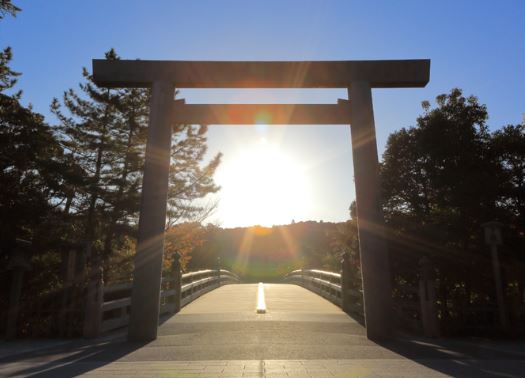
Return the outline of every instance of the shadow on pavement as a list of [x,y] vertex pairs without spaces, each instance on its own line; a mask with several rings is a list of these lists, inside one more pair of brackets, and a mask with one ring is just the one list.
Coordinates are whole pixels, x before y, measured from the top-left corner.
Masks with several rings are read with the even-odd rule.
[[393,341],[379,342],[379,345],[415,362],[441,373],[452,376],[483,377],[503,376],[508,377],[522,377],[525,373],[524,369],[525,353],[525,342],[494,342],[485,340],[467,339],[439,339],[403,337]]
[[[56,347],[47,348],[43,350],[22,353],[4,358],[0,359],[0,366],[8,363],[13,367],[6,376],[58,377],[63,377],[76,376],[88,372],[115,361],[142,347],[148,343],[137,343],[127,342],[122,338],[118,340],[94,342],[91,340],[83,340],[65,345]],[[17,362],[21,365],[17,368],[16,366]]]

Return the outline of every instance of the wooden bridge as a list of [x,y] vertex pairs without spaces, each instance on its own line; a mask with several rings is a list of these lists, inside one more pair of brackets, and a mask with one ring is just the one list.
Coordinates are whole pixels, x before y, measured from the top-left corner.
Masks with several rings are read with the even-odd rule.
[[[491,376],[498,373],[507,376],[520,376],[525,370],[525,345],[521,342],[495,344],[481,341],[472,342],[408,337],[399,334],[394,340],[378,343],[367,339],[364,326],[358,320],[342,311],[340,305],[344,302],[340,274],[314,270],[304,270],[291,272],[282,283],[262,283],[240,284],[232,273],[222,270],[207,270],[182,275],[179,296],[175,287],[170,287],[170,279],[163,280],[161,309],[164,314],[159,321],[158,338],[151,342],[128,342],[123,327],[127,320],[129,298],[111,299],[118,292],[124,293],[130,288],[123,285],[104,288],[106,298],[101,305],[102,335],[98,338],[50,344],[26,351],[0,351],[0,376],[25,376],[30,375],[55,377],[85,374],[99,376],[122,375],[128,376],[213,377],[252,377],[293,376],[304,377],[449,376]],[[181,310],[173,315],[180,299]],[[357,297],[360,292],[352,292],[349,297]],[[109,333],[108,329],[120,327]]]

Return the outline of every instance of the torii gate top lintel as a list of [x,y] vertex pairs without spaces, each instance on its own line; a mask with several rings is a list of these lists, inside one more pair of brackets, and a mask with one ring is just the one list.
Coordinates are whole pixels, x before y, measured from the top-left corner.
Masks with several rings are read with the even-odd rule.
[[371,88],[382,88],[423,87],[428,83],[430,74],[430,59],[408,60],[331,61],[166,61],[144,60],[111,60],[93,59],[94,82],[103,87],[148,87],[159,81],[170,82],[177,88],[349,88],[352,82],[361,81],[368,82]]

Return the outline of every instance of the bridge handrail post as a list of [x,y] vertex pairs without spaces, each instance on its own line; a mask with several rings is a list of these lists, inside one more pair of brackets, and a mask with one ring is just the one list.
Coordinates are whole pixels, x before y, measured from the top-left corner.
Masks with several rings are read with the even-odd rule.
[[174,314],[179,312],[181,308],[181,296],[182,276],[180,259],[181,257],[179,253],[176,253],[172,262],[171,269],[171,273],[173,281],[173,288],[175,292],[174,296],[172,298],[172,311]]
[[348,252],[344,252],[341,257],[342,257],[341,262],[341,307],[344,312],[349,313],[351,309],[350,296],[350,291],[349,293],[350,285],[350,255]]
[[419,260],[420,275],[419,288],[419,294],[421,313],[421,319],[424,335],[427,337],[439,337],[439,330],[436,306],[436,299],[434,275],[434,271],[432,263],[428,257],[424,256]]
[[15,244],[8,263],[7,269],[11,271],[11,277],[9,297],[9,302],[7,312],[6,339],[12,339],[16,338],[17,332],[17,323],[19,315],[21,297],[24,278],[24,272],[30,269],[30,260],[27,251],[28,247],[32,244],[26,240],[16,239]]
[[87,293],[85,315],[83,331],[84,338],[94,338],[99,336],[101,332],[103,311],[102,312],[104,284],[103,279],[103,269],[101,260],[99,256],[95,256],[93,259],[90,267],[87,288]]
[[217,269],[216,267],[217,273],[217,286],[220,287],[221,285],[221,258],[219,257],[217,257]]

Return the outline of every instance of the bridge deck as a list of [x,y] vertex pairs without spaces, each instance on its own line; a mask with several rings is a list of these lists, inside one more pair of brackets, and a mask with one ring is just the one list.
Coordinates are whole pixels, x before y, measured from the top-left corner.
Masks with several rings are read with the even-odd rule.
[[[227,285],[209,293],[185,307],[179,314],[171,318],[160,326],[158,339],[127,357],[131,359],[205,360],[214,359],[224,360],[241,359],[259,360],[270,359],[325,358],[345,358],[355,354],[351,350],[353,346],[374,345],[365,338],[363,327],[344,313],[336,306],[315,294],[295,285],[277,284],[265,284],[265,293],[267,309],[266,314],[257,314],[255,310],[257,299],[257,284],[247,285]],[[164,349],[160,354],[159,347]]]
[[265,284],[267,314],[256,314],[257,284],[223,286],[204,295],[182,309],[180,313],[167,319],[160,325],[158,340],[145,344],[128,343],[123,340],[80,342],[76,344],[0,360],[0,376],[25,375],[35,374],[53,377],[87,374],[99,376],[120,375],[132,376],[217,377],[234,377],[247,376],[258,377],[285,376],[318,377],[377,376],[392,377],[445,376],[449,375],[481,377],[504,373],[508,376],[517,376],[525,370],[525,349],[523,344],[499,345],[466,343],[425,339],[401,339],[380,345],[366,339],[363,327],[334,305],[313,293],[295,285]]

